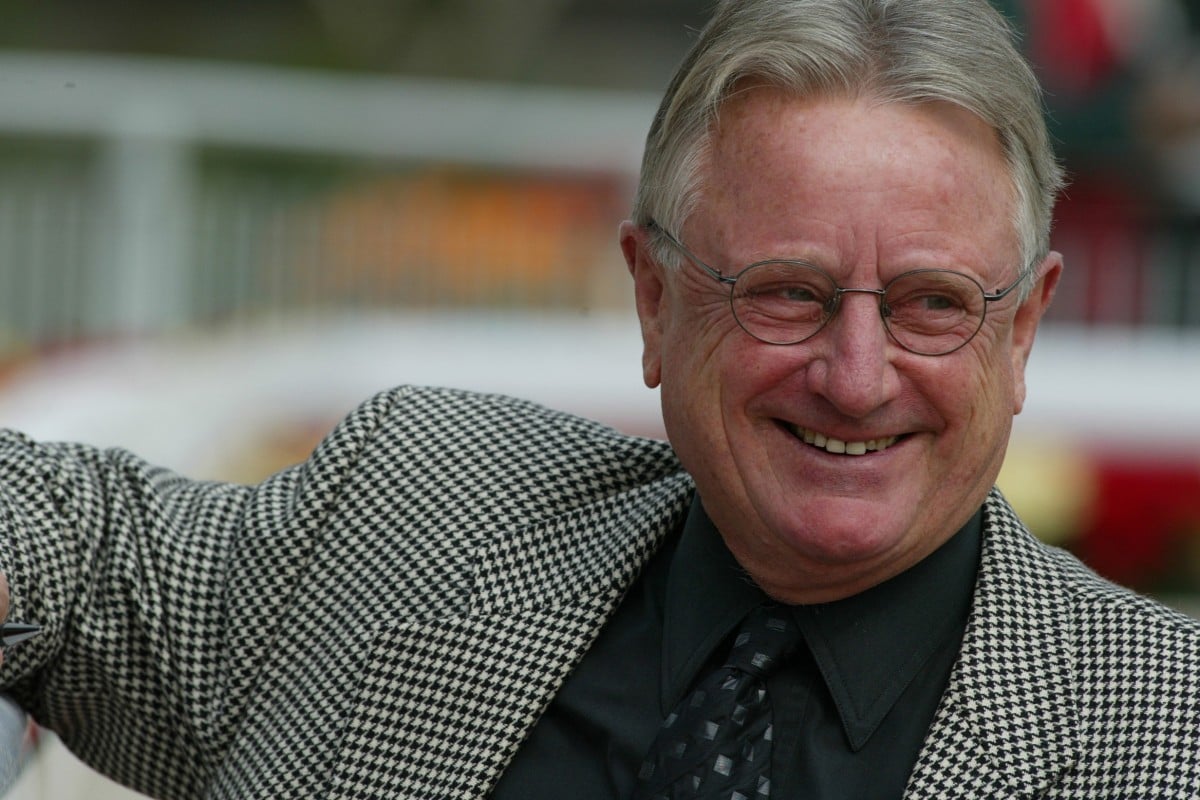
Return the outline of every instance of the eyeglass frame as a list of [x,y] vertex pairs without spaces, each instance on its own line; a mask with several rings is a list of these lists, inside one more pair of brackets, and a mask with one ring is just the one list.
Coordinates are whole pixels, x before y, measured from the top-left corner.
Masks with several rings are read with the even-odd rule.
[[[991,293],[987,292],[979,281],[967,274],[953,270],[935,268],[910,270],[894,277],[879,289],[841,287],[833,277],[816,265],[804,260],[772,258],[756,261],[743,267],[731,276],[701,260],[676,237],[652,218],[643,226],[660,234],[689,260],[718,282],[729,287],[729,302],[732,315],[743,331],[756,340],[772,346],[789,346],[802,343],[815,337],[832,321],[840,309],[842,296],[851,293],[873,294],[877,297],[881,320],[888,337],[907,352],[928,357],[938,357],[952,354],[968,344],[982,328],[987,316],[988,304],[1005,298],[1036,270],[1037,260],[1029,264],[1008,287]],[[984,302],[978,325],[971,334],[951,350],[937,353],[925,353],[904,345],[888,325],[885,310],[886,291],[897,281],[912,274],[924,272],[947,273],[962,276],[978,286]],[[832,309],[816,329],[808,335],[790,342],[775,342],[761,338],[748,329],[739,316],[734,305],[734,287],[739,278],[748,271],[764,264],[793,264],[814,270],[828,278],[834,289]]]

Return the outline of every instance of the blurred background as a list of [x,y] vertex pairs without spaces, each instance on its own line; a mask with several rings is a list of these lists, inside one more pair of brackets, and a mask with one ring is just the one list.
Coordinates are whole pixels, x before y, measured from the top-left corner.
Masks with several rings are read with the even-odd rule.
[[[252,481],[303,457],[337,419],[374,391],[400,383],[439,384],[521,395],[640,434],[661,436],[656,394],[641,386],[638,336],[615,228],[630,204],[643,138],[668,77],[707,15],[709,0],[213,0],[0,2],[0,423],[43,437],[122,446],[196,477]],[[1018,29],[1046,87],[1052,128],[1072,184],[1058,211],[1054,240],[1068,270],[1031,362],[1029,400],[1000,483],[1038,535],[1074,550],[1105,574],[1195,614],[1200,606],[1200,0],[995,0]],[[12,798],[134,798],[73,764],[53,737],[27,725],[19,714],[0,713]]]

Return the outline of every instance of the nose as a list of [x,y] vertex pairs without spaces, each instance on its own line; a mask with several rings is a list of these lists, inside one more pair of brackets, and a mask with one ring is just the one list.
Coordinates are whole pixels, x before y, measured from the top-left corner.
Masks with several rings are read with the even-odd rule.
[[820,333],[811,340],[814,347],[814,358],[809,367],[808,376],[810,390],[826,399],[840,412],[851,418],[864,418],[896,396],[901,382],[892,360],[898,349],[887,333],[880,312],[880,295],[874,292],[851,290],[843,293],[834,316]]

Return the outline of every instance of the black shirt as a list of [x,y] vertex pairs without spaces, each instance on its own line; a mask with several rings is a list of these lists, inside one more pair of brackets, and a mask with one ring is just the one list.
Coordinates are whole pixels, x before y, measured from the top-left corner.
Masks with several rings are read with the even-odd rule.
[[[901,575],[856,596],[832,603],[791,607],[808,645],[769,680],[776,724],[772,776],[774,798],[900,798],[950,674],[966,623],[980,553],[981,511],[940,549]],[[524,744],[492,794],[496,800],[569,797],[575,800],[624,800],[631,792],[642,760],[664,718],[698,680],[727,654],[729,637],[749,610],[768,600],[733,558],[696,498],[680,535],[672,537],[651,561]]]

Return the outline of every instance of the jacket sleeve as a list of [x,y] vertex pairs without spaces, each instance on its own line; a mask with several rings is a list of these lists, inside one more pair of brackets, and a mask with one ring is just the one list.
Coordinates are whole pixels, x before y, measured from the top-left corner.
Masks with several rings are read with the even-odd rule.
[[6,652],[0,683],[43,725],[56,731],[74,752],[97,769],[145,793],[166,798],[198,796],[234,735],[281,614],[306,582],[306,569],[322,526],[358,456],[396,400],[397,392],[375,396],[340,424],[305,463],[279,473],[256,487],[191,481],[147,464],[127,452],[58,444],[39,444],[13,432],[0,435],[0,566],[9,578],[12,602],[8,619],[44,625],[44,634]]

